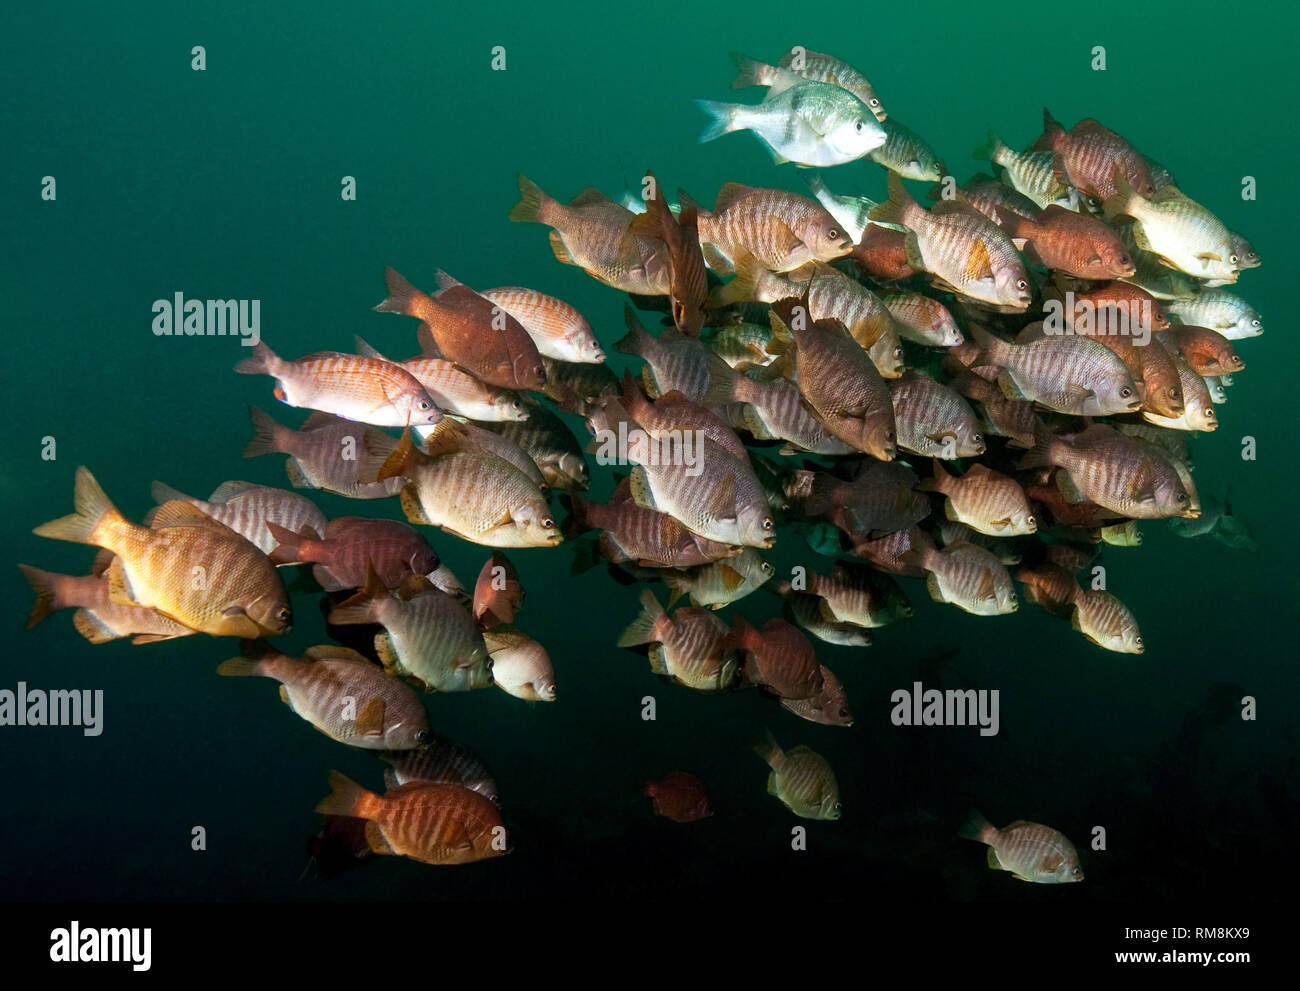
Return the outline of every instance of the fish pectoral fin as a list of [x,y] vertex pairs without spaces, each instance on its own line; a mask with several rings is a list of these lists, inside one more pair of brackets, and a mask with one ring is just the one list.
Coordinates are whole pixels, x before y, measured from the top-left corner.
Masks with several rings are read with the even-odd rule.
[[803,244],[802,240],[793,230],[780,220],[772,218],[768,221],[771,225],[773,243],[781,254],[785,255],[790,253]]
[[982,239],[976,238],[970,248],[966,262],[965,277],[970,282],[978,281],[985,278],[991,278],[993,274],[989,253],[986,245]]
[[728,591],[733,591],[742,585],[745,579],[741,573],[728,565],[723,564],[719,566],[719,571],[723,587]]
[[221,615],[225,617],[233,617],[241,615],[246,615],[246,611],[244,607],[236,603],[232,603],[222,610]]
[[424,511],[419,501],[415,484],[409,484],[400,491],[399,499],[401,507],[409,522],[420,525],[434,525]]
[[1208,268],[1211,262],[1222,262],[1222,258],[1218,254],[1211,252],[1203,252],[1195,256],[1202,262],[1204,268]]
[[994,599],[996,595],[996,590],[992,571],[986,569],[983,573],[982,577],[976,589],[976,598],[980,601],[986,601]]
[[450,852],[466,852],[472,849],[473,845],[465,826],[459,820],[449,819],[443,829],[438,844]]
[[558,231],[552,230],[549,235],[549,242],[556,260],[567,265],[576,265],[577,263],[571,255]]
[[999,870],[1003,869],[1001,864],[997,856],[996,850],[992,847],[989,847],[987,851],[987,862],[990,869]]
[[125,569],[121,557],[115,557],[110,564],[107,572],[108,578],[108,586],[110,602],[121,605],[136,606],[142,605],[135,598],[125,573]]
[[133,645],[141,645],[174,639],[186,635],[179,633],[173,634],[138,634],[133,637],[131,641]]
[[384,727],[385,703],[383,699],[378,697],[372,697],[363,707],[354,720],[354,729],[357,734],[363,736],[377,736],[382,735]]

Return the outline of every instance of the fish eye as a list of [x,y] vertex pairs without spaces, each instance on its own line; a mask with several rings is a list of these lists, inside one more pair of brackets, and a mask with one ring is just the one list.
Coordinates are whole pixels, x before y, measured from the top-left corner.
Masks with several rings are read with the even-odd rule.
[[415,735],[416,743],[425,744],[432,742],[433,736],[431,732],[427,730],[420,730]]
[[1120,390],[1120,398],[1128,398],[1132,395],[1132,391],[1126,387],[1125,387]]
[[1036,526],[1036,521],[1034,516],[1030,515],[1026,517],[1026,524],[1032,526]]
[[1208,419],[1214,419],[1214,410],[1206,408],[1204,415]]
[[889,431],[886,435],[886,439],[891,442],[896,441],[896,435],[894,431]]
[[1076,866],[1071,872],[1073,876],[1077,876],[1081,874],[1081,869]]
[[858,121],[856,125],[856,132],[861,133],[863,129],[863,122]]
[[279,609],[276,615],[278,620],[287,624],[292,618],[292,613],[289,607],[286,606]]
[[1236,265],[1238,262],[1238,255],[1234,253],[1229,256],[1229,260],[1230,264]]
[[1184,493],[1179,493],[1176,498],[1176,501],[1181,504],[1188,502],[1188,496]]
[[1254,319],[1251,324],[1253,327],[1257,327],[1261,326],[1261,319]]
[[1022,279],[1016,282],[1016,288],[1020,290],[1027,290],[1028,284],[1026,280]]
[[873,97],[869,102],[869,106],[874,107],[872,108],[880,106],[880,101],[876,98]]
[[764,517],[761,524],[763,530],[772,530],[774,526],[774,521],[769,517]]
[[839,239],[840,233],[837,229],[832,228],[827,232],[828,239],[834,240]]
[[424,400],[421,400],[418,407],[420,411],[426,411],[430,409],[430,403]]
[[1135,638],[1135,644],[1139,646],[1143,644],[1143,639],[1140,635]]
[[552,529],[555,525],[554,520],[549,517],[545,517],[541,522],[541,526],[545,529]]
[[973,434],[971,439],[973,443],[979,444],[983,444],[983,439],[980,433]]
[[904,349],[900,346],[893,351],[893,357],[901,360],[904,355]]

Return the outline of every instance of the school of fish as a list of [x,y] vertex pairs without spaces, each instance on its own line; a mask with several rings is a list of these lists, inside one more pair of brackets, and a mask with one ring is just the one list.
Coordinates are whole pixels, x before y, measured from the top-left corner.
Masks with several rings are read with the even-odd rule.
[[[735,53],[735,89],[764,91],[760,103],[698,102],[711,121],[700,142],[750,130],[778,161],[806,169],[882,167],[889,196],[881,202],[831,192],[830,172],[789,173],[801,192],[726,182],[707,207],[679,188],[672,199],[653,172],[617,199],[589,186],[566,202],[522,175],[510,220],[545,226],[554,258],[623,293],[625,337],[603,342],[575,307],[529,287],[473,288],[438,270],[427,293],[390,267],[377,311],[402,315],[409,346],[323,351],[289,360],[259,342],[235,372],[272,378],[274,398],[310,415],[292,427],[256,408],[245,457],[282,453],[292,491],[225,480],[204,500],[154,482],[155,509],[138,524],[122,516],[86,467],[76,470],[72,514],[35,528],[38,535],[99,548],[88,575],[58,575],[21,565],[38,598],[28,625],[69,607],[77,630],[94,644],[127,637],[137,644],[202,634],[241,640],[220,675],[273,679],[292,713],[339,744],[375,751],[389,766],[380,792],[332,772],[311,854],[324,874],[385,854],[443,866],[497,857],[511,850],[493,775],[470,749],[435,733],[419,693],[497,689],[531,703],[558,700],[552,655],[515,623],[525,595],[505,550],[571,546],[575,571],[603,563],[622,584],[638,584],[616,645],[645,653],[651,675],[701,693],[757,692],[805,722],[849,728],[855,720],[827,656],[852,665],[878,629],[911,615],[906,582],[976,618],[1015,613],[1023,597],[1108,652],[1143,653],[1137,617],[1092,571],[1102,548],[1140,545],[1139,521],[1166,520],[1183,536],[1212,532],[1230,512],[1193,527],[1210,500],[1194,485],[1189,441],[1218,427],[1217,409],[1245,364],[1236,343],[1263,333],[1261,316],[1225,287],[1261,261],[1254,249],[1127,140],[1090,117],[1067,129],[1044,110],[1042,134],[1018,152],[993,131],[975,155],[990,167],[959,184],[932,146],[892,116],[860,70],[797,45],[770,63]],[[988,865],[1040,884],[1083,880],[1075,848],[1055,829],[1021,820],[999,830],[974,812],[960,834],[989,846]],[[803,743],[785,749],[767,727],[754,727],[770,793],[799,818],[836,821],[845,813],[831,764]],[[363,651],[327,643],[288,657],[269,643],[294,623],[289,591],[310,582],[326,595],[331,629],[361,628]],[[644,787],[655,814],[682,823],[714,815],[704,783],[676,769]],[[473,587],[462,585],[426,538],[432,529],[491,550]],[[325,516],[301,490],[397,502],[405,519]],[[777,541],[800,538],[818,555],[785,576],[763,558]],[[588,497],[592,462],[610,469],[614,491],[603,504]],[[609,349],[629,357],[631,370],[618,375],[606,364]],[[304,569],[287,586],[281,568]]]

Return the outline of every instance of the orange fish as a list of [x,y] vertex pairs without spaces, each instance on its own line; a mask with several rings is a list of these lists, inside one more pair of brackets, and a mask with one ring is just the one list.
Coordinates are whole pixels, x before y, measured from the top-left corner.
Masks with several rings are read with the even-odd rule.
[[316,806],[316,811],[326,815],[355,817],[367,820],[365,830],[366,842],[375,853],[400,855],[425,863],[439,865],[468,863],[509,853],[505,828],[499,812],[489,799],[460,785],[423,782],[412,782],[380,795],[366,790],[337,771],[329,775],[331,793]]

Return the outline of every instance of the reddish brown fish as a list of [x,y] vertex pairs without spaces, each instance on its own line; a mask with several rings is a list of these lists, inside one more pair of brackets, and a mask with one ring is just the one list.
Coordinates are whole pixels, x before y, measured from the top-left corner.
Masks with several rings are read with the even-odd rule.
[[882,281],[890,282],[905,279],[918,273],[908,262],[905,244],[906,236],[904,232],[873,224],[868,224],[859,243],[855,246],[850,256],[864,275]]
[[1203,376],[1222,376],[1245,370],[1244,362],[1229,340],[1217,331],[1203,327],[1181,325],[1171,329],[1170,333],[1183,357],[1197,374]]
[[366,582],[367,560],[373,565],[386,588],[396,589],[413,575],[427,575],[438,568],[439,557],[418,532],[406,524],[391,520],[341,517],[327,523],[323,539],[311,534],[294,533],[276,524],[266,524],[279,544],[269,555],[275,564],[312,563],[315,580],[327,591],[359,588]]
[[1099,201],[1115,195],[1117,191],[1113,176],[1116,166],[1120,167],[1133,189],[1145,197],[1150,197],[1155,190],[1146,161],[1124,138],[1090,118],[1079,121],[1068,133],[1044,108],[1044,133],[1033,146],[1033,150],[1051,150],[1060,157],[1064,178],[1081,192]]
[[798,628],[779,618],[770,619],[760,633],[738,613],[725,645],[746,652],[741,675],[749,683],[765,687],[780,698],[801,699],[810,698],[821,691],[823,683],[820,666],[811,643]]
[[486,383],[509,389],[542,389],[545,383],[545,369],[536,345],[525,329],[506,310],[443,273],[438,274],[443,288],[434,298],[420,291],[389,266],[384,272],[390,296],[373,309],[413,316],[422,322],[421,344],[427,351],[436,350],[438,356],[454,362]]
[[664,568],[686,568],[710,563],[739,553],[739,547],[713,541],[695,534],[669,514],[640,506],[631,498],[629,481],[623,479],[607,506],[591,503],[575,494],[571,496],[573,515],[569,524],[571,533],[580,533],[592,528],[602,530],[598,544],[602,557],[613,563],[634,562],[643,567]]
[[474,591],[472,612],[482,628],[486,630],[498,625],[511,623],[515,615],[522,606],[524,592],[517,573],[511,563],[501,551],[495,550],[481,569]]
[[1093,217],[1054,204],[1048,206],[1033,221],[1012,213],[1002,225],[1016,242],[1028,241],[1044,267],[1084,279],[1106,279],[1132,276],[1136,270],[1132,259],[1120,238],[1110,227]]
[[679,823],[693,822],[711,816],[713,813],[706,790],[698,778],[684,772],[677,771],[671,773],[659,782],[651,781],[646,783],[642,794],[651,798],[654,813]]
[[706,268],[698,234],[698,206],[682,196],[682,213],[674,215],[654,174],[647,171],[646,180],[651,186],[645,201],[647,211],[632,221],[628,228],[629,233],[660,239],[668,246],[671,274],[671,311],[677,329],[689,337],[699,337],[705,318],[704,304],[708,294]]

